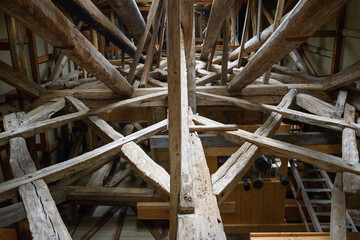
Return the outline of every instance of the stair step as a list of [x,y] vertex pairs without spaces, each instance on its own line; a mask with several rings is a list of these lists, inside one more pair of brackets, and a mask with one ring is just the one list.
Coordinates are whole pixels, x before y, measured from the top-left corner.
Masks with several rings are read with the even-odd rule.
[[325,192],[331,192],[331,191],[330,189],[322,188],[308,188],[304,190],[307,192],[314,192],[318,193]]
[[303,178],[302,181],[305,182],[324,182],[327,181],[323,178]]
[[314,199],[309,201],[312,203],[317,204],[331,204],[331,200],[325,200],[321,199],[323,200],[317,199],[316,200]]

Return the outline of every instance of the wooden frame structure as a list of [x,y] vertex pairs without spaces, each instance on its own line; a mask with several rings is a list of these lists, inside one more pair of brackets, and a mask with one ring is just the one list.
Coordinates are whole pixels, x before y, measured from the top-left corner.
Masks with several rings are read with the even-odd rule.
[[[213,1],[206,32],[200,55],[196,54],[195,35],[194,5],[209,4],[209,1],[178,0],[124,1],[107,0],[108,4],[103,8],[101,1],[79,0],[60,1],[40,0],[0,0],[0,10],[7,14],[8,41],[0,46],[11,51],[12,67],[0,59],[0,79],[15,88],[20,93],[18,110],[2,117],[4,131],[0,133],[0,147],[3,172],[6,167],[12,171],[0,185],[0,202],[9,203],[0,210],[0,226],[4,227],[27,218],[33,239],[71,239],[70,233],[55,205],[66,201],[71,203],[72,221],[76,221],[77,205],[82,203],[133,206],[138,202],[169,202],[169,239],[226,239],[226,233],[241,233],[236,224],[225,224],[222,215],[223,206],[231,206],[226,201],[252,167],[258,155],[267,154],[287,159],[295,159],[336,175],[331,208],[330,239],[346,239],[345,219],[346,203],[345,193],[352,196],[360,191],[360,168],[357,139],[360,135],[359,110],[359,89],[351,85],[360,79],[359,61],[339,72],[342,36],[349,33],[343,30],[344,8],[349,0],[330,0],[325,4],[320,0],[302,0],[297,2],[290,11],[293,1],[277,0],[274,19],[267,11],[262,1],[248,0],[243,32],[239,47],[229,53],[229,35],[234,38],[235,17],[229,18],[230,9],[237,14],[243,1]],[[293,126],[307,125],[322,132],[321,137],[312,145],[329,142],[331,137],[326,130],[342,133],[342,156],[306,148],[301,143],[302,136],[292,136],[292,142],[275,134],[286,119]],[[215,172],[211,172],[200,133],[210,132],[224,139],[236,149]],[[41,85],[38,65],[41,61],[37,55],[34,33],[62,52],[47,83]],[[261,117],[260,124],[254,131],[241,129],[239,124],[230,124],[226,121],[213,120],[206,108],[223,107]],[[327,50],[301,44],[310,36],[325,34],[317,29],[338,11],[338,22],[334,36],[336,41],[331,55]],[[149,139],[160,132],[168,134],[169,171],[149,153]],[[317,76],[303,50],[333,58],[332,75],[327,77]],[[146,125],[132,120],[120,131],[118,122],[112,117],[151,109],[151,119]],[[125,189],[116,187],[134,171],[153,191],[145,188]],[[300,71],[276,64],[289,53],[297,61]],[[78,71],[59,77],[68,58],[80,67]],[[29,44],[32,78],[26,74],[23,44]],[[115,45],[107,47],[111,55],[121,48],[122,58],[114,60],[105,58],[105,39]],[[58,146],[63,148],[62,161],[51,162],[50,152]],[[214,57],[220,31],[224,38],[222,56]],[[47,139],[51,130],[57,136],[57,128],[61,128],[61,136],[51,147]],[[147,20],[143,19],[137,3],[149,2]],[[115,24],[114,15],[106,17],[107,12],[115,12],[126,29],[125,33]],[[121,211],[116,237],[120,235],[125,210],[125,206]],[[80,179],[90,176],[85,187],[72,186]],[[104,217],[103,221],[111,217],[121,207],[113,207]],[[21,36],[20,23],[28,28],[26,37]],[[79,151],[85,138],[89,143],[88,150]],[[262,15],[266,16],[268,27],[262,30]],[[128,166],[119,170],[119,159],[124,160]],[[89,232],[83,239],[89,239],[95,232]],[[168,52],[162,53],[164,40]],[[39,135],[43,144],[35,144]],[[253,37],[248,40],[251,26]],[[25,100],[25,105],[20,107],[21,99]],[[38,152],[42,152],[40,162]]]

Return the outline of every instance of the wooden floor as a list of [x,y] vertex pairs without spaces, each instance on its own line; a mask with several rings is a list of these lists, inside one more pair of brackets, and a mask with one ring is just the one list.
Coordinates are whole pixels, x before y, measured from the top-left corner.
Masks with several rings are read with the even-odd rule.
[[[136,215],[130,210],[128,210],[124,225],[122,230],[120,239],[127,240],[134,240],[138,239],[147,240],[151,240],[155,239],[147,228],[141,220],[137,220]],[[80,240],[83,235],[93,226],[95,225],[102,215],[109,207],[100,206],[95,210],[93,217],[89,216],[84,216],[81,220],[77,227],[72,236],[74,240]],[[112,240],[116,229],[118,212],[90,239],[94,240]]]

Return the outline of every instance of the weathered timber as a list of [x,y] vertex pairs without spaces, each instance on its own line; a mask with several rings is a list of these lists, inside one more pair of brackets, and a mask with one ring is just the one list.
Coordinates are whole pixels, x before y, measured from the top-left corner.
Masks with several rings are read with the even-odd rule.
[[162,14],[164,10],[165,4],[166,1],[162,1],[160,6],[158,8],[154,19],[153,32],[147,53],[146,60],[144,66],[143,72],[141,78],[139,87],[145,87],[148,81],[150,71],[152,66],[154,54],[156,53],[156,47],[155,43],[157,38],[158,31],[161,23],[161,18],[163,14]]
[[207,27],[206,35],[204,41],[201,52],[201,59],[203,60],[207,60],[208,56],[210,53],[217,40],[223,24],[226,16],[227,18],[229,14],[229,12],[234,2],[234,0],[214,0],[212,5]]
[[332,189],[331,200],[331,205],[330,228],[330,240],[333,240],[346,239],[346,209],[345,194],[343,191],[343,173],[337,173],[335,178],[334,185]]
[[168,93],[164,92],[160,92],[139,97],[125,100],[114,103],[95,109],[89,110],[85,110],[46,120],[39,122],[35,122],[19,128],[15,130],[11,131],[7,131],[0,134],[0,146],[6,144],[11,138],[20,136],[25,138],[33,136],[36,134],[44,132],[50,129],[56,128],[71,122],[84,118],[88,116],[97,115],[103,113],[109,113],[114,110],[120,107],[131,106],[138,104],[144,101],[147,101],[154,98],[164,97]]
[[[220,79],[221,75],[221,72],[217,73],[211,73],[200,78],[196,80],[196,84],[197,86],[201,86],[216,80]],[[238,61],[234,61],[234,62],[229,63],[227,67],[227,72],[229,73],[234,68],[238,65]]]
[[212,126],[213,125],[202,125],[190,126],[189,129],[190,132],[194,132],[209,131],[235,131],[239,128],[238,127],[237,125],[229,124],[228,125],[224,125],[220,126],[216,125]]
[[340,90],[339,92],[335,106],[334,114],[338,117],[342,117],[343,113],[344,113],[346,101],[347,99],[348,91],[344,90]]
[[189,138],[190,142],[190,154],[191,172],[193,180],[193,196],[192,201],[194,201],[194,208],[195,210],[193,214],[180,214],[178,219],[179,223],[178,228],[177,239],[200,239],[205,236],[209,239],[226,239],[222,221],[217,201],[212,188],[211,179],[201,141],[196,133],[191,133]]
[[[244,49],[245,45],[246,37],[248,34],[249,25],[250,19],[250,5],[251,1],[249,0],[248,0],[247,5],[247,6],[244,23],[241,40],[239,49],[237,59],[238,59],[238,63],[237,66],[240,67],[242,62],[243,52],[244,54]],[[231,54],[230,56],[230,61],[231,59]]]
[[333,53],[331,52],[333,51],[324,48],[313,46],[308,44],[304,44],[300,47],[305,51],[309,52],[323,56],[328,58],[332,58]]
[[[119,18],[120,22],[125,25],[127,29],[131,32],[137,41],[140,42],[140,40],[145,30],[146,26],[145,22],[137,5],[136,4],[135,0],[109,0],[108,2],[109,4],[114,10]],[[146,39],[146,41],[150,41],[150,37],[148,32],[147,34]]]
[[17,188],[23,185],[42,178],[47,183],[55,181],[85,169],[95,164],[104,164],[112,160],[111,157],[119,154],[122,146],[126,143],[133,141],[140,141],[146,139],[155,134],[165,129],[167,125],[167,120],[163,120],[163,121],[143,129],[123,138],[121,138],[110,143],[74,158],[42,169],[30,174],[7,181],[0,184],[0,201],[8,199],[16,195]]
[[21,73],[21,72],[17,71],[7,64],[1,60],[0,61],[0,80],[1,80],[10,85],[30,95],[31,96],[39,97],[41,92],[43,90],[40,86],[35,83],[30,79]]
[[98,79],[102,81],[111,89],[116,93],[128,96],[132,94],[132,87],[127,81],[95,48],[73,25],[50,0],[34,0],[20,1],[22,0],[11,1],[1,0],[0,5],[0,9],[6,13],[14,17],[45,40],[57,48],[61,49],[62,53],[66,55],[78,65],[95,75]]
[[331,14],[338,10],[348,2],[348,0],[337,1],[335,0],[327,2],[325,6],[321,0],[308,1],[300,1],[283,21],[276,30],[258,51],[239,74],[232,80],[228,86],[228,91],[235,91],[243,88],[254,81],[259,77],[273,65],[280,60],[286,55],[298,47],[301,43],[301,41],[291,42],[287,41],[288,37],[299,35],[313,34],[321,25],[327,21]]
[[[168,1],[168,63],[168,99],[169,141],[170,147],[169,151],[170,169],[170,218],[169,239],[177,239],[180,229],[178,219],[178,211],[181,201],[183,206],[187,204],[193,204],[193,196],[191,196],[193,188],[192,181],[192,175],[190,174],[189,153],[189,131],[188,98],[187,81],[185,73],[186,65],[184,43],[182,37],[180,26],[181,12],[181,4],[180,0]],[[184,199],[186,193],[189,195],[191,201],[187,201],[188,198]],[[182,179],[187,174],[188,179]],[[182,188],[187,185],[189,189]]]
[[198,92],[197,95],[198,97],[206,99],[210,101],[222,101],[226,102],[231,103],[242,108],[247,109],[252,111],[277,112],[282,114],[285,118],[322,127],[340,131],[347,127],[356,130],[357,136],[360,136],[360,124],[349,123],[345,121],[340,119],[336,119],[305,113],[298,111],[289,109],[285,109],[273,106],[266,104],[261,104],[251,102],[247,100],[230,97],[222,96],[206,93],[202,93]]
[[[130,67],[129,72],[127,76],[127,81],[132,84],[134,81],[133,76],[134,78],[135,71],[140,59],[140,57],[144,48],[153,21],[157,10],[159,5],[161,6],[161,4],[163,0],[154,0],[151,5],[151,7],[148,13],[147,19],[147,23],[145,28],[142,32],[141,38],[138,40],[139,42],[137,46],[137,49]],[[134,0],[130,0],[126,2],[131,2]],[[121,1],[117,1],[118,4]]]
[[[65,225],[62,220],[55,203],[50,194],[48,187],[42,179],[38,179],[38,180],[25,184],[19,187],[19,193],[22,198],[27,217],[29,222],[31,234],[34,239],[72,239]],[[18,137],[10,140],[10,157],[9,161],[15,178],[36,172],[36,167],[27,149],[26,143],[23,138]],[[24,113],[14,113],[4,117],[4,128],[7,130],[12,130],[18,128],[19,126],[28,124]]]
[[296,97],[296,104],[306,110],[310,112],[318,115],[327,117],[331,118],[335,116],[334,115],[335,107],[332,105],[326,102],[307,94],[299,93]]
[[[353,129],[345,128],[342,134],[342,158],[351,162],[354,164],[359,165],[359,154],[357,144],[355,131]],[[357,193],[360,189],[360,177],[356,175],[349,173],[343,173],[342,180],[343,178],[342,190],[346,193]],[[344,114],[344,120],[350,122],[355,122],[355,109],[352,105],[346,104]]]
[[46,104],[40,106],[27,113],[26,114],[26,119],[27,117],[29,123],[40,121],[48,119],[54,114],[60,110],[64,108],[66,103],[64,98],[60,98],[58,101],[54,102],[49,102]]
[[[233,141],[237,143],[245,140],[249,142],[253,143],[261,148],[265,151],[275,155],[290,158],[300,159],[303,161],[329,172],[350,172],[360,174],[360,166],[357,165],[347,160],[331,155],[319,152],[309,149],[301,147],[269,138],[265,137],[239,129],[238,131],[233,131],[231,135],[223,136],[229,141]],[[213,124],[220,123],[210,120]],[[235,136],[239,137],[237,140]]]
[[[167,199],[170,191],[169,181],[169,174],[160,166],[151,159],[135,142],[130,142],[125,144],[121,147],[120,151],[122,155],[128,162],[133,170],[137,172],[140,177],[144,180],[158,192],[163,198]],[[117,141],[117,140],[126,138],[116,131],[108,124],[103,120],[96,116],[92,116],[85,121],[90,124],[97,133],[99,133],[99,136],[103,136],[105,142]],[[76,99],[72,98],[68,98],[72,103],[78,110],[82,110],[87,108],[83,103]],[[138,133],[139,131],[135,133],[134,134]]]
[[360,60],[349,67],[338,73],[329,77],[324,79],[323,86],[324,84],[324,90],[329,91],[334,90],[343,86],[351,83],[356,81],[360,79]]
[[[214,194],[218,196],[220,202],[222,202],[228,195],[231,191],[237,184],[242,176],[250,169],[250,164],[259,154],[259,148],[256,146],[246,141],[228,160],[212,175],[212,182],[214,189]],[[255,134],[272,137],[280,125],[282,119],[282,115],[277,113],[273,112],[262,126],[255,131]],[[286,108],[290,106],[293,101],[297,92],[296,90],[291,90],[283,99],[279,105],[279,107]],[[231,135],[231,132],[223,132],[221,136]],[[203,124],[206,122],[200,122]]]
[[181,20],[183,27],[183,33],[185,50],[185,54],[187,73],[188,99],[189,105],[194,113],[196,112],[196,71],[195,48],[195,44],[194,9],[193,4],[194,6],[194,0],[186,0],[182,1],[181,10]]
[[[89,26],[95,30],[113,43],[121,49],[132,57],[135,55],[136,48],[130,40],[109,20],[95,5],[91,0],[65,0],[67,1],[54,0],[59,4],[65,8],[68,12],[78,17]],[[134,17],[132,14],[132,20]]]

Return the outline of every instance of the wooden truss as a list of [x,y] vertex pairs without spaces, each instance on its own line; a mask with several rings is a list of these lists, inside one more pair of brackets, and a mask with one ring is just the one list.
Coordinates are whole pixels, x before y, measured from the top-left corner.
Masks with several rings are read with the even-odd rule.
[[[25,72],[0,61],[0,78],[22,92],[37,99],[33,104],[38,107],[26,113],[21,111],[6,115],[3,120],[5,131],[0,133],[0,147],[9,146],[10,152],[9,162],[14,178],[0,184],[0,201],[13,200],[19,195],[23,204],[13,201],[12,205],[0,209],[0,226],[4,227],[27,217],[33,239],[72,239],[55,205],[69,199],[80,201],[88,197],[93,201],[111,204],[147,201],[170,201],[170,239],[226,239],[219,207],[262,152],[290,159],[297,159],[329,172],[337,172],[334,190],[331,234],[340,234],[339,240],[345,233],[335,229],[343,229],[345,207],[344,192],[357,192],[360,187],[360,167],[356,138],[360,136],[360,124],[355,122],[355,113],[360,110],[359,105],[350,101],[350,92],[354,100],[359,94],[357,89],[347,88],[340,91],[335,105],[330,104],[334,90],[360,79],[359,62],[332,76],[324,78],[311,75],[311,70],[304,61],[300,63],[305,71],[297,71],[275,64],[290,52],[297,59],[303,60],[298,49],[302,42],[316,33],[319,26],[327,21],[331,13],[339,11],[348,1],[331,0],[324,4],[322,0],[300,0],[291,12],[284,11],[289,7],[279,0],[275,16],[270,26],[261,32],[259,25],[250,40],[242,39],[239,47],[228,55],[226,48],[222,57],[212,59],[214,47],[222,27],[226,36],[229,30],[228,12],[234,4],[233,0],[222,1],[214,0],[204,42],[201,51],[201,61],[196,61],[193,12],[194,0],[153,0],[145,24],[134,1],[108,1],[137,40],[137,47],[89,0],[52,1],[48,0],[0,0],[0,10],[18,21],[60,50],[62,54],[57,63],[50,82],[40,86],[27,77]],[[78,149],[85,132],[80,135],[74,149],[63,162],[40,168],[32,157],[25,141],[50,130],[65,126],[79,120],[83,121],[105,143],[78,156]],[[284,119],[342,132],[343,157],[307,149],[289,142],[272,138]],[[124,108],[155,107],[168,106],[168,118],[133,132],[134,127],[127,133],[121,134],[100,116]],[[225,105],[267,114],[264,122],[254,133],[240,129],[237,125],[224,124],[197,114],[197,108],[212,105]],[[116,68],[116,60],[108,61],[57,7],[53,2],[67,10],[72,15],[79,14],[79,20],[101,34],[133,59],[130,68]],[[210,174],[202,144],[198,132],[212,131],[228,141],[240,146],[215,173]],[[167,131],[169,136],[170,173],[166,170],[138,145],[158,133]],[[153,189],[124,189],[115,187],[133,170]],[[68,57],[93,76],[79,79],[69,76],[58,77]],[[167,69],[161,65],[161,51],[164,34],[164,22],[167,22]],[[119,156],[125,160],[129,166],[111,177],[110,171]],[[70,185],[92,173],[88,186],[82,187]],[[249,0],[244,35],[249,27],[252,0]],[[103,102],[99,106],[90,108],[85,103],[90,100]],[[158,61],[158,68],[151,70],[154,61]],[[94,85],[83,89],[78,87],[90,83]],[[112,216],[118,209],[110,210],[107,217]],[[250,59],[243,56],[256,51]],[[160,35],[158,46],[155,40],[159,31]],[[248,60],[243,69],[237,67]],[[68,114],[59,114],[60,110],[66,110]],[[144,49],[147,53],[146,58],[142,54]],[[61,184],[47,186],[56,182]],[[112,103],[104,104],[111,99]]]

